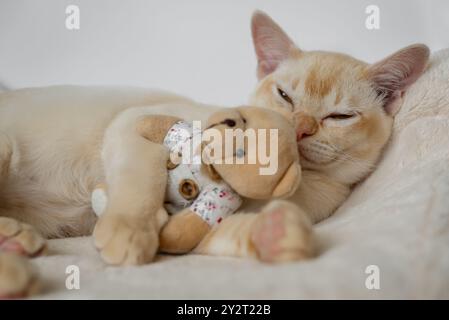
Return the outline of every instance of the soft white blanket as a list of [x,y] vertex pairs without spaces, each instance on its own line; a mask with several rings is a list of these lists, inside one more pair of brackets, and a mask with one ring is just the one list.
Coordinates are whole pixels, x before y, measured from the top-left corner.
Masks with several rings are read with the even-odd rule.
[[[449,298],[449,50],[443,50],[434,55],[429,69],[409,91],[396,121],[395,132],[378,168],[371,176],[358,186],[345,204],[330,218],[316,226],[322,252],[318,258],[310,261],[278,265],[269,265],[250,260],[201,256],[160,257],[157,262],[143,267],[111,267],[103,264],[92,244],[91,238],[62,239],[50,241],[51,255],[33,260],[44,280],[46,291],[38,298],[79,298],[196,299],[227,298],[231,299],[252,298],[257,299],[288,298]],[[80,267],[80,290],[66,290],[66,268],[69,264]],[[367,289],[365,282],[368,276],[365,272],[368,265],[378,266],[380,289]]]

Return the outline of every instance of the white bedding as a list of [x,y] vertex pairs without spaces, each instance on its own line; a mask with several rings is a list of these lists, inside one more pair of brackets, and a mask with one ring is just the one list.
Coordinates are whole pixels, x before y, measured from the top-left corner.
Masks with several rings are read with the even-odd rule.
[[[397,117],[394,135],[377,170],[357,188],[343,206],[330,218],[316,226],[322,252],[315,260],[279,265],[269,265],[250,260],[189,255],[177,257],[161,256],[156,263],[140,267],[110,267],[102,263],[89,237],[50,241],[50,256],[36,258],[34,262],[45,282],[44,293],[37,298],[76,298],[197,299],[226,298],[230,299],[317,298],[449,298],[449,49],[438,52],[433,56],[430,68],[408,92],[403,107]],[[67,265],[80,266],[80,290],[67,290],[65,285]],[[368,290],[364,284],[368,275],[364,272],[368,265],[378,265],[380,272],[380,289]]]

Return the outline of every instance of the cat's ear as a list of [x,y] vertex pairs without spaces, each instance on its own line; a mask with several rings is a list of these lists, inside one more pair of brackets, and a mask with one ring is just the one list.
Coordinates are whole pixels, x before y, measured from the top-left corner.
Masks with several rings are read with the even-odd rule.
[[422,44],[415,44],[402,49],[379,62],[368,67],[367,72],[368,79],[372,81],[378,94],[384,96],[384,107],[387,113],[393,116],[398,112],[401,105],[400,99],[407,88],[415,82],[425,69],[429,58],[429,48]]
[[257,75],[259,80],[263,78],[274,71],[283,60],[287,59],[290,55],[300,51],[278,24],[271,19],[268,15],[261,11],[255,11],[252,17],[251,24],[252,37],[258,61]]

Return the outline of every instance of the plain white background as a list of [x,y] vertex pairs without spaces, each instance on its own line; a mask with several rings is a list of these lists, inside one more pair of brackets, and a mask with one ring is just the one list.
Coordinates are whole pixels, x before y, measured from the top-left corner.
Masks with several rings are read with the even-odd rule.
[[[256,9],[262,9],[272,16],[289,34],[300,47],[306,50],[325,50],[342,51],[369,62],[374,62],[402,47],[417,42],[427,43],[433,51],[449,46],[449,0],[312,0],[236,0],[232,1],[196,0],[126,0],[0,0],[0,82],[11,88],[60,84],[98,84],[103,85],[118,84],[160,88],[183,94],[203,102],[226,105],[244,104],[256,83],[255,71],[256,63],[253,51],[249,25],[252,12]],[[65,28],[66,7],[71,4],[79,6],[81,15],[81,28],[77,31],[70,31]],[[365,10],[368,5],[377,5],[380,9],[380,30],[367,30],[365,26],[366,15]]]

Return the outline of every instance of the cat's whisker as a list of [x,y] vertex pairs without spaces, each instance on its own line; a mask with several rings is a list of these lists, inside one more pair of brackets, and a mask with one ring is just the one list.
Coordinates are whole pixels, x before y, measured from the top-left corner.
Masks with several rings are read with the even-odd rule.
[[371,171],[376,167],[374,163],[353,156],[342,150],[332,143],[330,141],[329,136],[325,133],[322,134],[327,138],[328,138],[328,141],[324,142],[316,142],[322,145],[323,144],[324,144],[332,150],[342,161],[349,162],[355,166],[359,169],[360,169],[367,172]]

